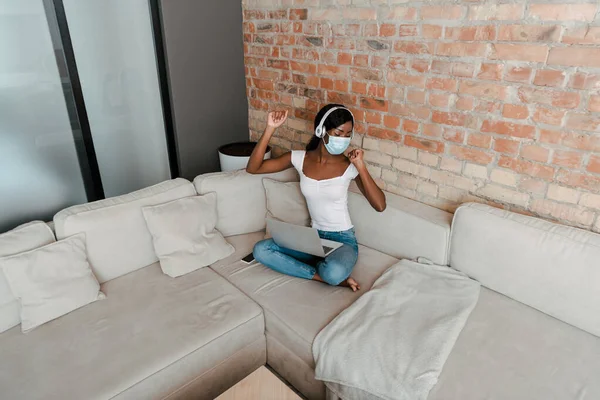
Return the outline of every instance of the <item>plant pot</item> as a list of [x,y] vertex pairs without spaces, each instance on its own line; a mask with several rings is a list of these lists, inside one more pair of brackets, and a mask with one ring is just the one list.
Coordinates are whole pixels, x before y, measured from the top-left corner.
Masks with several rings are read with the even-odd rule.
[[[236,142],[238,143],[233,143],[222,146],[218,149],[221,171],[225,172],[243,169],[245,169],[250,158],[250,156],[256,145],[256,142]],[[271,159],[271,148],[267,146],[267,150],[263,159]]]

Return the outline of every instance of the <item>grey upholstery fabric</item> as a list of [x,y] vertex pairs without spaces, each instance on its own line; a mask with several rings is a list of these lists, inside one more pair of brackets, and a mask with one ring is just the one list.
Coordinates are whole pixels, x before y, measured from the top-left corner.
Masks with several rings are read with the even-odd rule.
[[[200,376],[211,376],[212,387],[217,391],[250,372],[265,361],[264,317],[259,306],[208,267],[175,279],[164,275],[157,263],[108,282],[101,286],[107,298],[70,313],[25,335],[16,327],[0,335],[0,397],[8,399],[107,399],[117,396],[121,398],[163,398],[176,392],[185,393],[184,387]],[[218,365],[236,357],[240,351],[250,357],[249,362],[236,367],[214,370]]]
[[429,400],[545,400],[549,399],[566,400],[595,400],[600,398],[600,339],[594,336],[495,292],[482,287],[479,300],[444,367],[438,383],[430,393]]
[[[228,259],[211,267],[240,289],[260,305],[264,311],[267,337],[272,337],[287,349],[312,370],[315,366],[312,354],[312,343],[318,332],[343,310],[351,304],[363,293],[369,289],[377,278],[388,268],[399,261],[395,258],[360,245],[358,262],[352,275],[361,284],[362,290],[356,293],[347,288],[330,286],[322,283],[295,278],[278,273],[258,264],[248,265],[241,262],[228,263]],[[249,253],[256,242],[262,238],[262,233],[248,235],[229,237],[228,241],[235,247],[238,255]],[[286,379],[301,391],[303,386],[311,389],[306,396],[319,390],[312,388],[314,382],[307,383],[304,375],[286,375]],[[268,362],[277,357],[274,353],[268,352]],[[320,382],[314,387],[319,388]]]
[[487,287],[600,337],[600,235],[591,232],[564,226],[479,204],[471,203],[460,207],[457,211],[453,222],[451,242],[451,266],[467,274]]

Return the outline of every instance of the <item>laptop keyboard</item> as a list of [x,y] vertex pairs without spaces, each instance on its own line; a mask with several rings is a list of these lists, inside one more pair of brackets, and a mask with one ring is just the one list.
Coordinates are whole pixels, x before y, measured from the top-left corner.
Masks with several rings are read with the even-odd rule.
[[324,249],[325,254],[327,254],[334,249],[326,246],[323,246],[323,251]]

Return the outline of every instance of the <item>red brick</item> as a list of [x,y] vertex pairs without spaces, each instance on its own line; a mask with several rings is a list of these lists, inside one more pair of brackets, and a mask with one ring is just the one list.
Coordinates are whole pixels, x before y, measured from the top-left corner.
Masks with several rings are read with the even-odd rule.
[[515,42],[513,41],[530,42],[557,42],[560,36],[561,31],[561,27],[554,25],[550,26],[546,25],[505,25],[499,27],[498,38],[499,41],[508,41]]
[[444,38],[461,41],[490,41],[495,39],[496,31],[495,26],[491,25],[485,26],[456,27],[446,27]]
[[450,98],[450,94],[446,93],[430,93],[429,96],[429,104],[434,107],[444,108],[448,107],[451,99]]
[[352,91],[353,93],[364,94],[366,95],[367,93],[367,85],[366,83],[358,82],[352,82]]
[[502,115],[506,118],[517,119],[524,119],[528,118],[529,114],[528,108],[526,106],[509,104],[504,104]]
[[501,153],[512,154],[518,154],[520,142],[516,141],[507,139],[496,138],[494,141],[494,150]]
[[504,80],[509,82],[528,83],[530,79],[531,75],[532,69],[528,67],[508,67],[505,75]]
[[294,22],[293,27],[294,34],[295,33],[302,33],[303,31],[303,26],[302,22]]
[[308,15],[308,10],[306,9],[290,9],[289,12],[289,19],[292,20],[306,20]]
[[503,64],[487,63],[482,63],[480,72],[476,75],[478,79],[489,80],[500,80],[503,72],[504,66]]
[[400,25],[399,30],[399,36],[402,37],[411,37],[418,36],[418,25],[414,25],[410,24],[412,25]]
[[414,75],[410,75],[400,72],[389,72],[388,75],[388,80],[395,83],[407,86],[421,88],[425,88],[425,78],[422,76]]
[[326,89],[333,90],[334,84],[334,83],[333,79],[327,78],[320,78],[320,86],[322,89]]
[[588,25],[584,27],[571,28],[567,29],[564,35],[563,34],[562,42],[568,44],[600,44],[600,27],[593,27]]
[[527,138],[532,139],[535,135],[535,127],[528,125],[515,124],[513,123],[502,121],[495,121],[487,120],[483,122],[481,130],[483,132],[491,132],[509,136],[523,138]]
[[317,72],[317,65],[314,64],[304,63],[294,61],[290,61],[290,65],[292,70],[295,71],[307,73],[312,74],[316,74]]
[[404,57],[390,57],[388,63],[388,67],[391,69],[401,69],[403,70],[407,68],[408,63],[408,59]]
[[488,59],[497,60],[525,61],[530,62],[545,62],[548,55],[549,48],[545,45],[505,44],[501,44],[492,44],[492,51]]
[[567,116],[566,125],[565,123],[566,128],[594,132],[598,132],[600,129],[600,116],[594,115],[585,114],[577,113],[572,113]]
[[319,54],[317,51],[313,50],[306,49],[294,48],[292,57],[295,59],[300,59],[304,60],[315,61],[319,60]]
[[439,125],[437,124],[425,123],[421,125],[423,125],[423,129],[422,131],[423,135],[431,137],[442,137],[444,129]]
[[417,10],[413,7],[405,7],[401,6],[399,7],[394,7],[389,10],[386,14],[383,14],[381,19],[398,21],[399,20],[415,20],[417,15]]
[[540,132],[540,142],[547,143],[555,144],[559,144],[561,140],[563,135],[560,131],[549,130],[545,129],[541,129]]
[[348,90],[349,82],[345,80],[335,80],[334,83],[334,89],[338,91],[345,92],[349,91]]
[[590,97],[588,103],[588,110],[592,112],[600,112],[600,95],[590,95]]
[[415,134],[418,133],[419,126],[418,122],[407,119],[403,121],[402,125],[402,129],[406,132]]
[[429,72],[430,68],[430,60],[413,59],[410,66],[411,69],[421,73],[425,73]]
[[498,102],[482,100],[479,100],[479,101],[476,107],[475,106],[475,111],[479,113],[495,114],[499,115],[502,107],[502,103]]
[[350,73],[352,78],[362,80],[373,80],[377,81],[382,79],[383,75],[382,71],[374,69],[351,68]]
[[537,70],[534,80],[534,85],[543,86],[560,87],[563,85],[566,75],[565,71],[549,70]]
[[600,136],[593,134],[592,135],[586,134],[581,134],[570,132],[561,134],[561,144],[564,146],[575,149],[592,151],[596,152],[600,152]]
[[425,139],[418,138],[410,135],[406,135],[404,139],[404,144],[408,146],[417,148],[426,151],[436,153],[442,153],[444,150],[444,143]]
[[319,64],[318,67],[318,73],[321,75],[333,76],[341,78],[347,78],[348,74],[348,68],[346,67],[342,67],[331,65]]
[[507,88],[508,87],[490,83],[478,82],[462,81],[460,85],[459,92],[461,94],[468,94],[477,97],[490,98],[500,100],[505,100],[507,93]]
[[442,26],[436,25],[429,25],[425,24],[423,25],[422,26],[422,31],[421,35],[423,38],[430,39],[438,39],[442,37]]
[[354,65],[357,66],[367,67],[369,65],[368,56],[369,55],[354,55],[353,62]]
[[368,135],[374,137],[380,138],[380,139],[396,141],[401,141],[403,136],[399,133],[393,130],[385,129],[378,128],[370,126],[368,129]]
[[432,122],[446,125],[459,126],[465,126],[468,118],[467,114],[454,112],[453,113],[441,111],[433,111],[432,118]]
[[583,153],[576,152],[570,151],[559,150],[555,150],[552,159],[552,163],[559,166],[575,169],[579,169],[581,166],[583,158]]
[[396,26],[392,24],[382,24],[380,27],[379,32],[379,36],[385,37],[394,36],[396,33]]
[[467,144],[471,146],[488,149],[490,148],[492,140],[492,136],[484,134],[476,133],[470,133],[467,140]]
[[381,114],[367,111],[366,113],[366,117],[365,121],[368,123],[373,124],[380,124],[382,119],[381,116]]
[[254,86],[259,89],[270,90],[274,90],[274,85],[273,81],[260,79],[254,78],[253,81]]
[[443,138],[446,140],[451,142],[456,143],[462,144],[464,142],[465,132],[461,130],[444,128]]
[[567,92],[544,89],[538,89],[525,87],[521,87],[518,92],[519,97],[522,102],[527,103],[550,105],[559,108],[573,109],[578,107],[580,103],[580,93]]
[[460,95],[456,101],[455,107],[459,110],[465,111],[469,111],[473,110],[474,106],[474,99],[471,97],[461,96]]
[[287,19],[287,10],[283,9],[279,10],[272,10],[268,12],[269,18],[270,19]]
[[394,44],[394,50],[395,52],[411,54],[432,54],[434,49],[434,44],[430,43],[417,42],[407,41],[396,41]]
[[566,170],[561,170],[557,175],[557,181],[570,186],[580,189],[582,188],[591,191],[596,192],[600,192],[600,177],[595,176],[581,173],[577,172],[573,172]]
[[468,15],[470,20],[522,20],[524,13],[524,6],[516,4],[504,4],[490,3],[490,4],[470,6]]
[[533,120],[538,123],[541,123],[550,125],[561,126],[563,118],[567,111],[561,110],[556,110],[543,107],[537,107],[533,116]]
[[434,89],[446,91],[456,91],[457,87],[457,82],[455,79],[441,78],[436,77],[427,79],[426,87],[429,89]]
[[363,20],[368,19],[373,20],[377,18],[377,13],[376,9],[368,8],[344,8],[342,11],[342,16],[344,20]]
[[391,109],[391,114],[398,115],[415,119],[421,119],[425,120],[429,119],[430,115],[430,107],[425,107],[407,104],[392,104]]
[[523,145],[520,152],[520,156],[526,159],[546,163],[549,157],[549,153],[550,153],[548,149],[540,146],[534,145]]
[[593,20],[596,14],[597,6],[593,4],[530,4],[529,15],[534,18],[545,21],[584,21],[589,22]]
[[589,160],[586,170],[593,173],[600,174],[600,156],[596,155],[592,155]]
[[569,47],[555,47],[550,50],[550,52],[547,63],[551,65],[573,66],[599,68],[600,66],[600,48],[583,47],[575,46]]
[[285,60],[280,60],[268,59],[267,62],[267,66],[271,68],[282,69],[290,69],[290,65],[289,61]]
[[328,91],[327,94],[327,102],[332,103],[343,104],[347,106],[352,106],[357,104],[357,96],[346,93],[339,93]]
[[479,164],[487,165],[493,160],[493,156],[489,153],[484,151],[458,146],[452,145],[450,151],[450,153],[458,159],[473,162]]
[[387,112],[388,110],[388,103],[386,100],[370,98],[362,97],[360,99],[360,104],[363,108],[381,111],[383,112]]
[[352,63],[352,54],[346,53],[338,53],[337,63],[339,64],[346,65],[351,65]]
[[423,6],[421,9],[421,20],[435,19],[454,20],[462,18],[464,11],[462,7],[458,5],[449,5],[445,6]]
[[405,92],[404,88],[398,87],[388,87],[387,90],[387,95],[389,100],[400,100],[400,101],[404,100],[405,96]]
[[387,61],[388,57],[379,56],[377,55],[373,55],[371,61],[371,67],[376,68],[383,68],[387,66]]
[[425,104],[425,102],[426,92],[417,90],[409,90],[407,93],[407,101],[411,103],[421,104]]
[[526,177],[523,177],[520,182],[518,186],[519,190],[534,194],[545,195],[546,191],[546,186],[547,186],[546,182]]
[[552,180],[556,170],[552,167],[532,162],[526,160],[522,160],[505,156],[501,156],[498,162],[498,166],[511,169],[516,172],[538,178],[548,180]]
[[247,20],[262,20],[266,18],[266,14],[262,11],[258,10],[244,10],[244,19]]
[[370,97],[381,98],[385,98],[386,94],[386,86],[374,84],[372,83],[368,85],[368,93]]
[[385,128],[386,127],[392,129],[398,128],[400,124],[400,118],[394,116],[386,115],[385,115],[383,119]]
[[481,57],[485,56],[487,45],[482,43],[465,43],[453,42],[451,43],[438,43],[437,48],[435,54],[439,56],[460,57]]

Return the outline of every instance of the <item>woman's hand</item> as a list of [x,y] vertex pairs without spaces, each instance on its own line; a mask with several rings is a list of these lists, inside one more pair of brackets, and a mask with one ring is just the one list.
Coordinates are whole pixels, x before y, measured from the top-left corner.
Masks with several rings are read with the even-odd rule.
[[279,127],[284,124],[286,120],[288,115],[288,111],[287,110],[285,111],[274,111],[269,113],[268,116],[268,127],[275,129]]
[[364,151],[361,149],[355,149],[351,151],[350,151],[348,155],[348,157],[351,163],[358,169],[365,166],[364,159]]

